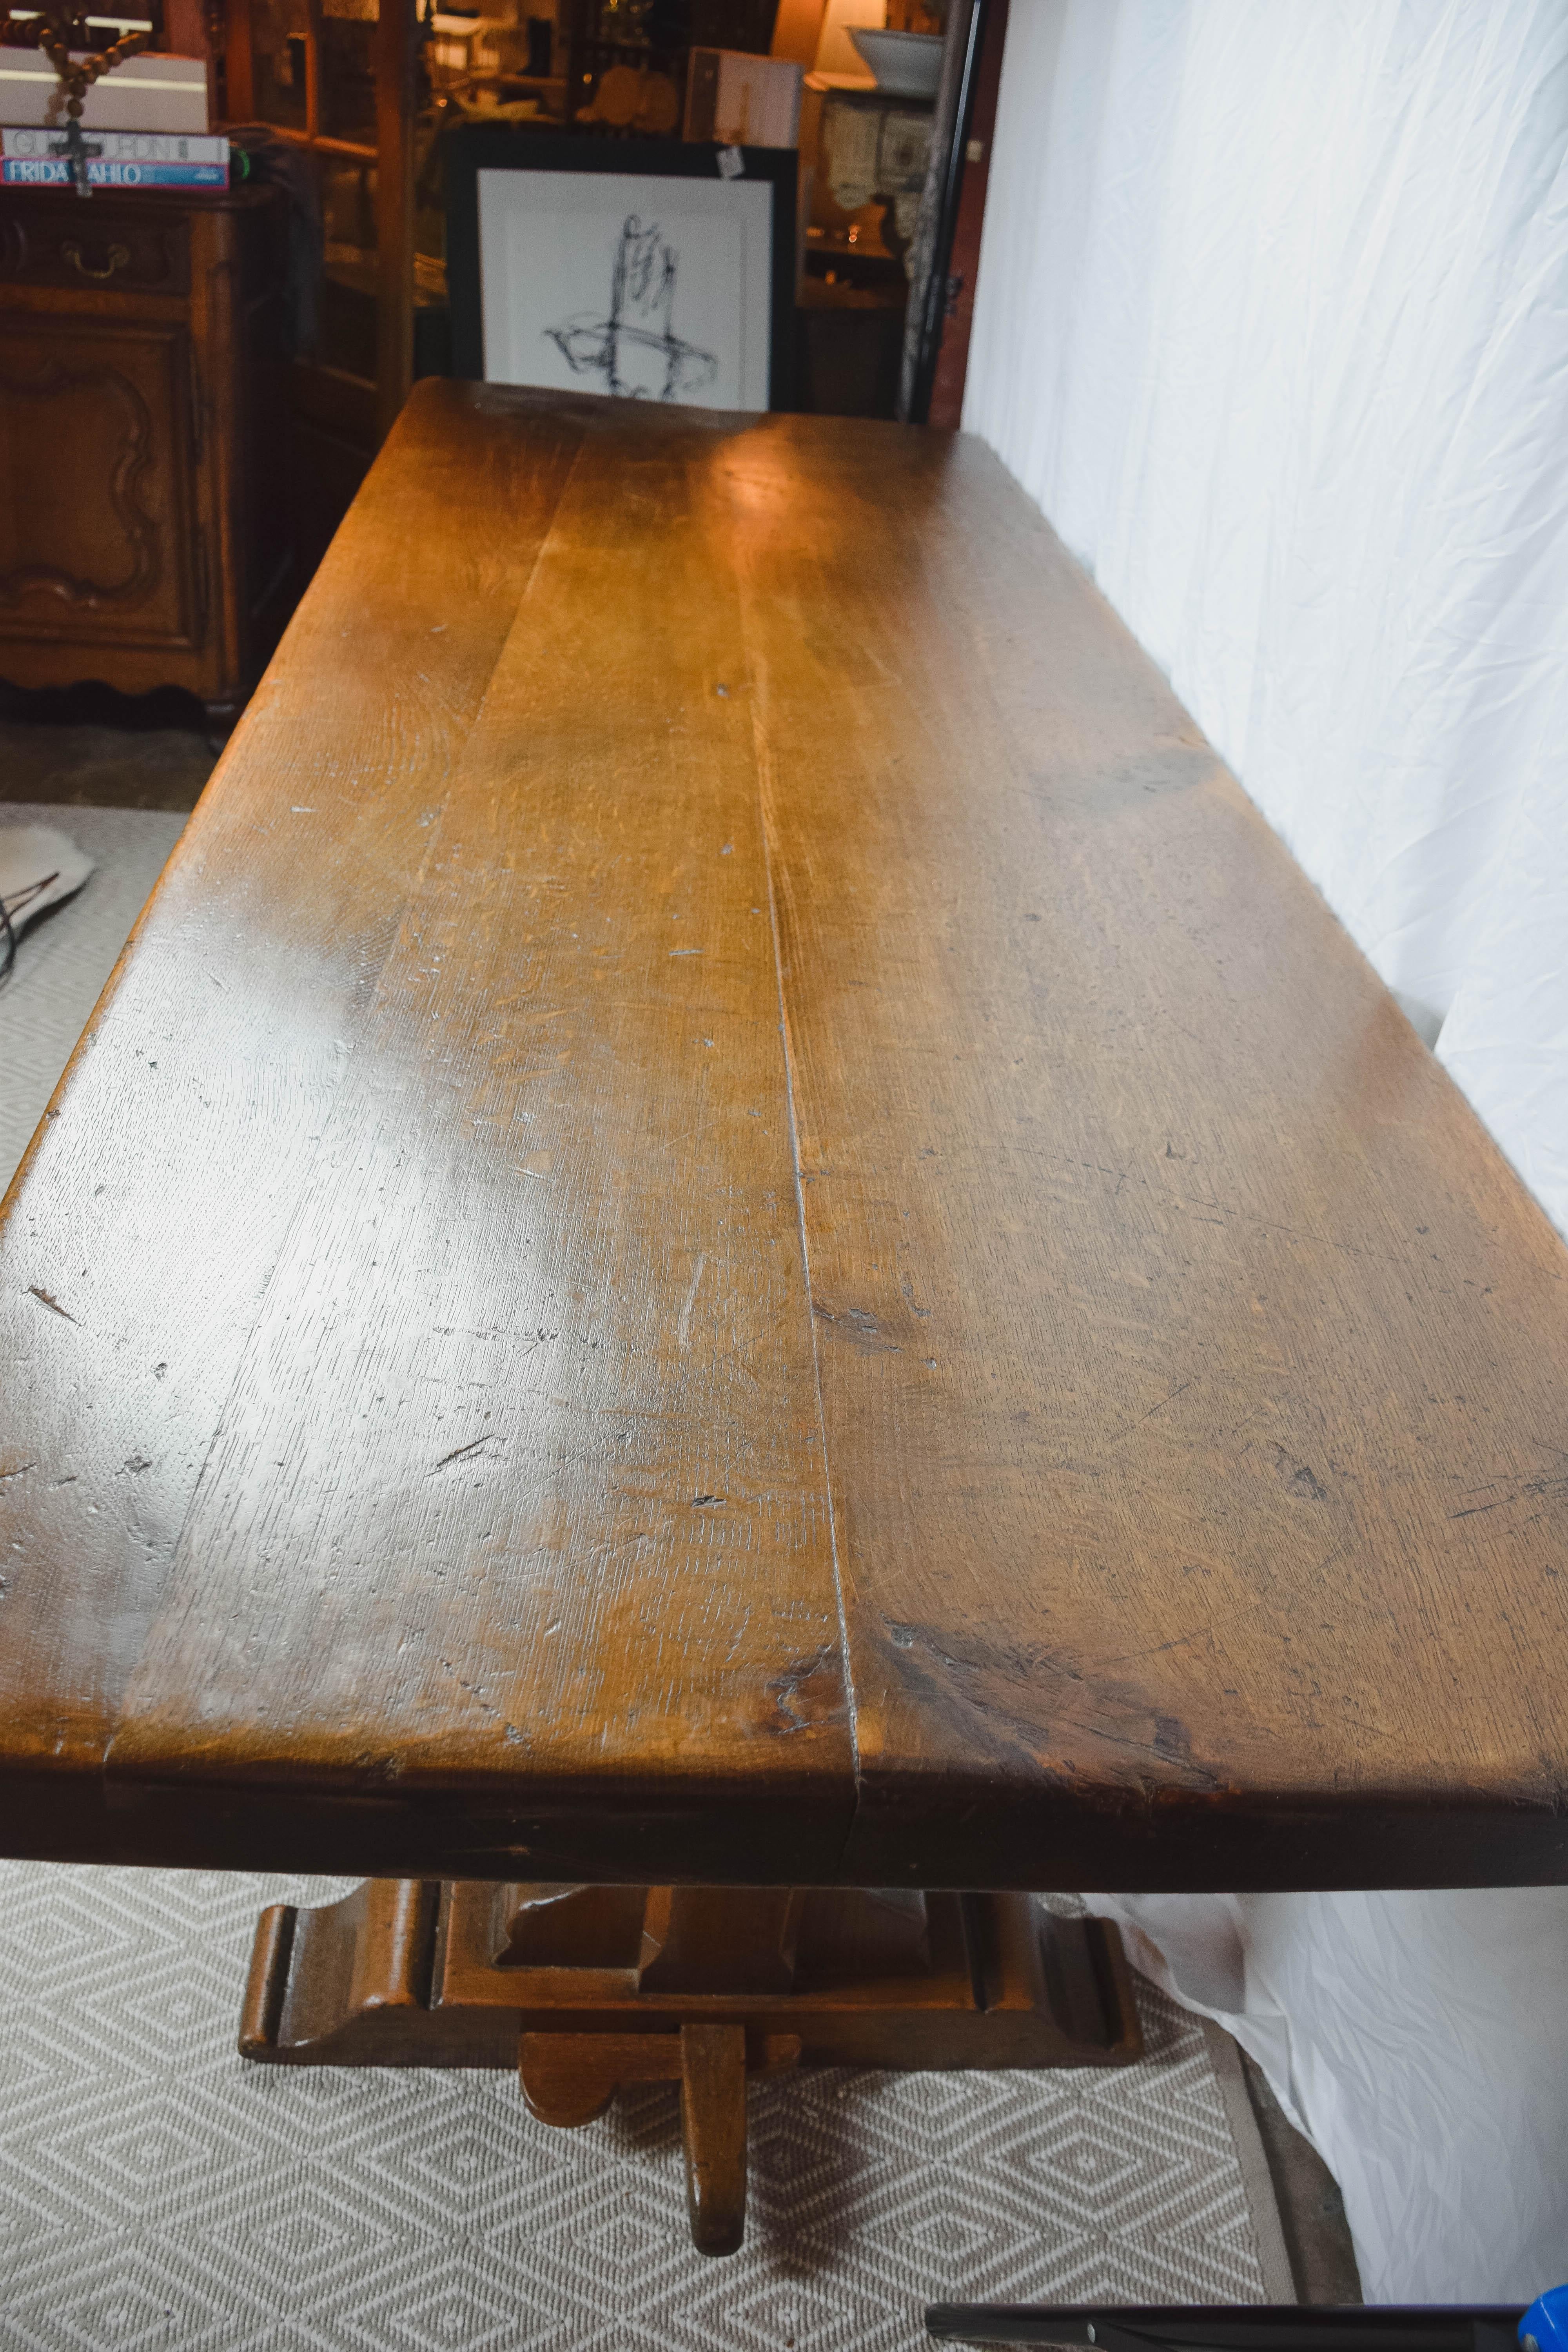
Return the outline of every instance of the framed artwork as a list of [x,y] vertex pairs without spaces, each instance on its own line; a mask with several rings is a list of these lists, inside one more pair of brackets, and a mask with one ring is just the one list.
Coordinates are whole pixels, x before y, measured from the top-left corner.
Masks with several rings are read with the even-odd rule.
[[[795,155],[794,150],[737,149],[650,140],[607,140],[471,124],[449,135],[446,151],[448,275],[455,375],[489,381],[749,412],[792,406],[795,235]],[[720,172],[720,154],[740,159],[740,171]]]

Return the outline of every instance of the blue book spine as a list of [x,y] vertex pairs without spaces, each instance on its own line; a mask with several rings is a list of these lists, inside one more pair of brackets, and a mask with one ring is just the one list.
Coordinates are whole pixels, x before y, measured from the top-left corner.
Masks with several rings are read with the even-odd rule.
[[[220,164],[89,161],[88,174],[90,186],[111,188],[163,187],[227,187],[229,181],[228,168]],[[5,158],[0,161],[0,184],[68,186],[72,184],[69,167],[62,158]]]

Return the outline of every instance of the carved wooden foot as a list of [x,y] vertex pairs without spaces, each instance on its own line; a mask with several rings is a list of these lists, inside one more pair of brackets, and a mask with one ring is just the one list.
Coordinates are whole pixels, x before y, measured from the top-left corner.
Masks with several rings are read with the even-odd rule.
[[268,2063],[518,2066],[526,2105],[541,2121],[571,2128],[594,2120],[625,2083],[679,2082],[693,2242],[709,2253],[734,2252],[744,2228],[746,2080],[803,2061],[909,2070],[1124,2064],[1142,2053],[1128,1971],[1113,1925],[1048,1917],[1026,1896],[836,1890],[658,1888],[379,1880],[320,1910],[274,1906],[259,1922],[239,2041],[242,2055]]
[[519,2068],[525,2105],[541,2122],[571,2128],[595,2120],[622,2085],[650,2081],[679,2081],[689,2223],[694,2244],[703,2252],[721,2256],[737,2251],[743,2235],[746,2179],[746,2087],[749,2074],[780,2072],[799,2061],[800,2039],[792,2035],[748,2036],[742,2025],[685,2023],[675,2032],[607,2034],[524,2032],[521,2041]]
[[735,2252],[742,2241],[746,2189],[746,2057],[744,2027],[731,2024],[685,2024],[680,2028],[683,2134],[689,2221],[693,2242],[700,2251],[717,2256]]

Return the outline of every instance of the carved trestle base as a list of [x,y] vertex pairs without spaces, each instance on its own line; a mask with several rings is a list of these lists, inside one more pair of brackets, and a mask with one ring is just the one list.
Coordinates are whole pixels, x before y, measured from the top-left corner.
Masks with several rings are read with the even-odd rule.
[[595,2119],[621,2085],[659,2079],[680,2083],[691,2234],[700,2251],[726,2254],[740,2245],[744,2221],[746,2079],[806,2063],[914,2071],[1122,2065],[1142,2052],[1126,1959],[1114,1925],[1048,1916],[1027,1895],[805,1889],[628,1887],[373,1879],[338,1903],[316,1909],[274,1906],[259,1921],[238,2042],[245,2058],[283,2064],[519,2067],[524,2101],[541,2121],[573,2127]]

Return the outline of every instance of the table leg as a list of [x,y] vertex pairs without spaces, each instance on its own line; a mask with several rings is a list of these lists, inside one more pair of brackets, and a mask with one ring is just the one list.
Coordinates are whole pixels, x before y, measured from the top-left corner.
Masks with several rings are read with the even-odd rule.
[[746,2189],[746,2035],[742,2025],[724,2023],[683,2023],[679,2030],[682,2084],[682,2114],[688,2210],[692,2240],[699,2251],[716,2256],[735,2252],[742,2241]]

